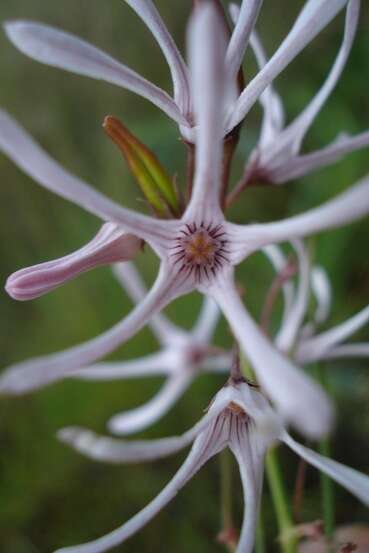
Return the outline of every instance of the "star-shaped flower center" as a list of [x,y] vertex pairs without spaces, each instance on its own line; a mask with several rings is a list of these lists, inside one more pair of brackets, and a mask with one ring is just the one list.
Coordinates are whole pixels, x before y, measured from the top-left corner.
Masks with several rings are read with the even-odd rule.
[[170,255],[174,258],[174,264],[180,266],[180,271],[186,271],[188,276],[194,274],[198,282],[204,277],[208,279],[228,261],[226,248],[227,244],[226,234],[221,224],[214,226],[210,224],[206,226],[202,223],[199,225],[193,223],[187,225],[180,231],[180,235],[175,238],[175,244],[172,249],[175,251]]

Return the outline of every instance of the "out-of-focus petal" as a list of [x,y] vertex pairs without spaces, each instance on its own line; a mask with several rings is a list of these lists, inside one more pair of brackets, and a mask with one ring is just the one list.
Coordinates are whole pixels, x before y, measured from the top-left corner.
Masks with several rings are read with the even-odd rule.
[[243,119],[265,89],[287,66],[319,33],[337,14],[346,4],[348,0],[308,0],[305,4],[288,35],[283,41],[277,50],[265,66],[251,81],[246,87],[240,96],[227,126],[228,130],[232,129]]
[[298,257],[299,274],[299,281],[294,302],[274,341],[278,348],[287,353],[292,349],[296,341],[302,325],[306,312],[309,298],[310,286],[310,266],[308,254],[302,242],[298,240],[294,240],[293,245]]
[[188,71],[183,59],[173,39],[155,6],[151,0],[124,0],[137,14],[147,26],[153,35],[161,49],[165,57],[171,72],[174,89],[174,97],[181,111],[185,116],[189,115],[191,107],[191,103],[189,86]]
[[42,63],[96,79],[105,81],[125,88],[145,98],[165,112],[168,116],[179,124],[187,126],[188,123],[173,100],[168,94],[139,75],[126,66],[121,64],[105,53],[87,42],[78,38],[71,34],[56,29],[46,25],[30,21],[18,20],[5,23],[5,30],[9,39],[24,54]]
[[314,315],[314,320],[317,325],[321,324],[325,322],[330,314],[332,297],[332,293],[330,281],[324,268],[320,266],[313,266],[311,273],[311,288],[316,300],[316,307]]
[[80,179],[67,171],[56,162],[6,113],[0,110],[0,149],[19,167],[37,182],[47,189],[72,202],[102,219],[110,222],[114,222],[121,225],[123,229],[136,235],[145,240],[154,248],[159,246],[158,242],[168,236],[170,221],[162,221],[136,213],[128,209],[122,207],[91,187]]
[[[133,263],[118,263],[113,268],[113,272],[118,281],[126,292],[127,292],[134,303],[138,303],[143,300],[147,293],[147,289],[138,271],[135,267]],[[177,336],[180,331],[165,315],[158,313],[149,320],[148,323],[160,344],[173,344],[173,338]]]
[[333,409],[329,399],[321,387],[299,369],[286,357],[280,353],[264,335],[247,312],[241,301],[230,276],[222,274],[214,282],[211,292],[222,310],[243,350],[251,364],[262,387],[285,419],[300,430],[306,436],[316,439],[330,431],[333,418]]
[[306,339],[300,344],[296,353],[297,358],[303,362],[310,362],[321,358],[321,356],[329,352],[333,348],[364,326],[369,320],[369,305],[354,316],[342,323],[324,332],[310,338]]
[[127,435],[135,433],[145,429],[159,420],[168,412],[183,394],[192,382],[193,377],[190,371],[187,373],[183,371],[169,377],[159,391],[150,401],[139,407],[116,414],[108,421],[108,427],[111,432],[117,435]]
[[283,184],[291,180],[299,178],[321,168],[335,163],[340,160],[346,155],[357,150],[367,147],[369,144],[369,130],[354,136],[345,136],[340,138],[326,147],[318,150],[312,153],[294,157],[285,164],[275,168],[270,171],[270,177],[274,183]]
[[197,341],[201,343],[208,343],[211,339],[213,335],[220,316],[220,311],[215,301],[209,296],[205,296],[203,300],[202,306],[198,318],[196,322],[193,330],[193,334]]
[[85,246],[73,253],[58,259],[19,270],[8,278],[5,288],[10,296],[18,300],[28,300],[36,298],[54,289],[84,272],[96,267],[134,258],[142,247],[142,241],[135,236],[124,232],[119,226],[113,223],[105,223],[96,236]]
[[[262,251],[270,261],[274,268],[276,273],[280,273],[285,268],[287,264],[287,260],[285,255],[280,247],[276,245],[271,244],[262,249]],[[294,284],[289,280],[283,284],[282,289],[283,296],[284,302],[283,309],[283,313],[281,325],[282,327],[284,325],[289,312],[292,307],[293,303],[294,295]]]
[[[235,78],[242,64],[243,59],[249,40],[252,31],[259,13],[263,0],[243,0],[242,4],[236,19],[235,24],[227,50],[226,57],[226,63],[229,70],[229,78]],[[236,9],[232,8],[234,14]]]
[[58,353],[28,360],[7,368],[0,378],[0,393],[4,394],[17,395],[39,388],[72,375],[74,371],[79,369],[107,355],[135,334],[145,325],[152,315],[159,311],[175,297],[181,294],[181,285],[173,275],[168,274],[167,268],[162,266],[156,281],[144,301],[134,308],[130,314],[110,329],[93,339]]
[[73,371],[70,377],[82,380],[93,381],[104,381],[119,380],[129,378],[137,378],[167,375],[169,371],[168,366],[169,357],[166,351],[162,351],[140,358],[136,358],[125,362],[117,361],[95,363],[79,370]]
[[329,476],[343,487],[349,491],[366,505],[369,506],[369,477],[360,472],[335,461],[325,457],[306,447],[298,443],[289,435],[285,433],[282,440],[294,451],[305,460],[316,468]]
[[350,358],[348,357],[357,358],[369,358],[369,343],[355,343],[351,344],[347,344],[334,347],[328,351],[321,354],[321,359],[333,359]]
[[225,66],[225,58],[227,43],[223,22],[215,6],[210,2],[204,2],[194,11],[188,33],[188,44],[190,73],[196,125],[196,164],[193,189],[189,205],[184,216],[200,224],[213,222],[215,217],[221,217],[219,198],[221,178],[222,146],[227,76]]

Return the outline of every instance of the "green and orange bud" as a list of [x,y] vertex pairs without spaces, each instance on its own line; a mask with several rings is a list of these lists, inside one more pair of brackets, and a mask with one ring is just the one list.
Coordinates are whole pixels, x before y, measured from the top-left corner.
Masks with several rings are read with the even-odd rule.
[[179,215],[179,201],[172,180],[160,162],[151,150],[141,142],[116,118],[108,115],[104,120],[103,127],[105,131],[118,147],[124,156],[133,175],[146,199],[157,215],[161,217],[167,217],[168,213],[175,216]]

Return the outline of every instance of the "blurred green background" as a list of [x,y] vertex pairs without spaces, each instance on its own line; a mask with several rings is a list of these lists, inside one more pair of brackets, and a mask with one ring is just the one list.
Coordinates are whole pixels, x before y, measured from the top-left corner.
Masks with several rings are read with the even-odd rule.
[[[181,463],[185,454],[147,465],[112,467],[86,460],[56,441],[55,430],[66,425],[85,425],[102,432],[106,421],[113,413],[142,404],[160,388],[159,378],[110,383],[63,382],[31,395],[0,401],[0,551],[6,553],[48,553],[54,549],[98,537],[125,521],[155,496]],[[119,153],[102,132],[101,124],[106,113],[116,115],[153,150],[180,184],[184,182],[185,152],[174,124],[144,100],[118,88],[39,65],[18,53],[0,34],[1,68],[0,105],[10,112],[65,166],[126,206],[145,211],[137,189]],[[79,343],[107,329],[132,308],[130,303],[107,269],[97,269],[41,299],[18,304],[1,291],[1,360],[2,366]],[[1,280],[19,268],[66,254],[86,242],[99,229],[100,221],[39,187],[1,156],[0,160],[1,190]],[[150,79],[170,90],[169,74],[161,54],[146,27],[121,0],[66,0],[50,2],[43,0],[1,0],[0,19],[32,18],[69,30],[99,46]],[[214,541],[220,526],[219,489],[219,464],[216,459],[209,463],[156,519],[117,551],[140,553],[177,551],[199,553],[225,550]],[[369,170],[368,150],[354,154],[335,166],[281,188],[251,189],[233,211],[232,220],[240,222],[273,220],[318,204],[357,180]],[[314,239],[316,260],[325,266],[333,282],[334,300],[331,324],[341,321],[367,304],[369,296],[368,220]],[[344,76],[305,141],[306,150],[321,147],[342,131],[357,133],[369,127],[369,39],[369,8],[364,2],[358,35]],[[353,361],[327,365],[338,407],[337,429],[333,442],[334,457],[359,469],[367,470],[369,457],[369,361]],[[341,40],[343,19],[341,15],[298,57],[277,81],[289,119],[299,112],[321,84],[333,60]],[[194,423],[225,378],[202,376],[164,421],[139,436],[156,437],[182,432]],[[304,2],[295,0],[271,1],[266,1],[258,26],[268,52],[272,52],[289,27]],[[238,278],[246,290],[247,304],[255,316],[259,316],[263,298],[273,276],[269,264],[259,255],[255,255],[238,270]],[[157,5],[182,50],[190,1],[172,2],[157,0]],[[234,179],[239,176],[245,157],[257,139],[261,111],[256,106],[247,118],[237,155]],[[336,489],[337,523],[369,520],[366,510],[343,491]],[[321,517],[317,471],[309,468],[302,520],[314,520]],[[114,354],[113,359],[127,359],[156,349],[155,340],[146,328]],[[187,299],[177,301],[166,310],[172,320],[189,327],[196,316],[191,307],[201,305],[197,294],[189,304]],[[266,486],[263,503],[270,551],[276,550],[276,528]],[[138,262],[148,283],[153,281],[157,266],[156,258],[147,249]],[[292,490],[296,471],[296,457],[281,449],[283,472]],[[242,516],[242,499],[235,470],[234,495],[237,523]],[[222,321],[215,341],[222,346],[231,344],[226,325]],[[245,67],[246,79],[254,70],[252,57]],[[357,338],[369,340],[368,328]]]

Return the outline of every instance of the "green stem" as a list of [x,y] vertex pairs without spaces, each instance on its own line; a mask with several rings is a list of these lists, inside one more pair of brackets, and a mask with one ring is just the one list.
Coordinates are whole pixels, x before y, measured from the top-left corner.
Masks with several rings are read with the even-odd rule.
[[280,469],[276,450],[270,449],[266,457],[266,471],[276,515],[279,529],[281,548],[284,553],[295,553],[297,542],[293,529],[293,523],[287,498]]
[[264,528],[262,513],[260,510],[258,525],[256,531],[255,552],[256,553],[266,553],[266,544]]
[[[331,479],[321,471],[320,475],[320,479],[322,502],[322,510],[325,530],[325,534],[329,542],[330,542],[333,536],[335,527],[334,491],[334,485]],[[318,378],[323,387],[328,391],[330,387],[328,375],[326,370],[320,366],[317,366],[316,373],[317,371]],[[329,438],[324,438],[319,444],[319,452],[326,457],[331,457],[331,447]]]

